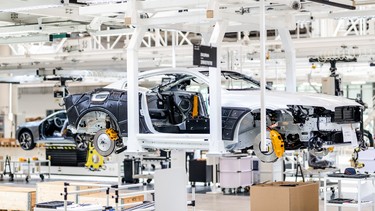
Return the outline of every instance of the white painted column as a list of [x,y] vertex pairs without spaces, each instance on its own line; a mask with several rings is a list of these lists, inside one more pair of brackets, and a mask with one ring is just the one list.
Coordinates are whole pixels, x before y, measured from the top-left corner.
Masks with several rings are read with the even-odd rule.
[[222,21],[217,21],[214,30],[211,36],[210,43],[213,47],[217,47],[217,68],[210,67],[209,70],[210,99],[210,131],[209,150],[209,154],[221,154],[225,152],[224,145],[222,138],[222,130],[221,99],[221,70],[220,66],[221,50],[221,43],[225,33],[227,27],[227,23]]
[[266,60],[265,55],[266,57],[266,44],[267,36],[265,18],[265,0],[260,0],[260,68],[260,77],[261,93],[260,98],[261,110],[260,115],[261,113],[261,151],[266,150],[266,113],[265,98],[266,76],[265,72],[266,70],[265,64]]
[[369,25],[368,34],[370,35],[374,35],[375,33],[375,19],[372,19],[368,21]]
[[289,92],[296,92],[296,85],[297,87],[296,80],[296,54],[294,44],[291,37],[289,30],[285,28],[280,28],[278,29],[280,36],[281,40],[283,44],[285,50],[286,62],[286,91]]
[[11,137],[11,133],[10,129],[11,123],[8,118],[9,110],[9,89],[10,85],[8,84],[0,84],[0,114],[3,115],[4,115],[4,131],[0,131],[0,132],[4,133],[2,134],[5,138],[9,138]]
[[127,97],[128,103],[127,101],[128,109],[128,133],[127,152],[141,152],[142,148],[136,136],[139,134],[139,98],[138,75],[138,50],[145,33],[146,29],[142,27],[137,27],[134,32],[127,48]]
[[[15,100],[17,100],[17,95],[14,95],[13,92],[14,89],[12,84],[0,84],[0,114],[4,114],[4,134],[3,134],[5,138],[10,138],[14,137],[14,112],[17,112],[17,107],[14,106]],[[6,45],[0,45],[0,57],[4,57],[12,55],[11,54],[11,49]]]
[[171,153],[171,168],[176,169],[183,169],[183,171],[185,171],[186,159],[186,151],[184,150],[172,150]]
[[221,60],[221,45],[227,26],[227,22],[221,21],[217,21],[211,36],[210,41],[210,45],[217,48],[217,68],[211,67],[209,68],[210,106],[210,131],[209,148],[207,164],[209,165],[213,165],[213,179],[212,192],[209,192],[215,194],[220,192],[217,189],[216,166],[218,162],[218,158],[221,154],[225,153],[224,143],[222,139],[222,118],[221,91],[221,66],[220,68]]
[[176,31],[172,31],[172,68],[176,68]]

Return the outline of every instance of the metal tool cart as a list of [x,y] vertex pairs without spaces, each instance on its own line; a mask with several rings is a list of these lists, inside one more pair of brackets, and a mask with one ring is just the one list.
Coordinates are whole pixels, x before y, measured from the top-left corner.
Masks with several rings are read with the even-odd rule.
[[[4,173],[0,176],[2,177],[7,174],[9,175],[10,179],[10,181],[13,181],[14,177],[18,175],[23,176],[25,176],[25,181],[28,183],[32,175],[38,175],[43,182],[46,174],[47,175],[49,180],[50,178],[50,160],[34,160],[30,159],[24,160],[12,161],[8,155],[5,160],[6,161],[0,161],[1,165],[3,165]],[[42,171],[42,164],[47,164],[47,171],[45,172]],[[9,169],[9,171],[6,170]]]
[[[328,207],[337,207],[337,210],[342,211],[342,208],[355,208],[359,211],[366,207],[372,207],[373,211],[375,210],[374,185],[375,178],[370,176],[352,175],[352,177],[347,176],[343,174],[332,174],[324,177],[324,211],[327,211]],[[327,197],[327,185],[328,181],[338,181],[338,193]],[[349,186],[355,186],[356,190],[355,192],[351,191],[347,193],[343,191],[343,185]]]

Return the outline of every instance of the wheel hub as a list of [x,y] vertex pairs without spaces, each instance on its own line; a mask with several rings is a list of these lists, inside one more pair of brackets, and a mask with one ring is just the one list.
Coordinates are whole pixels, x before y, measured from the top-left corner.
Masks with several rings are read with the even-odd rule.
[[104,151],[108,151],[110,149],[112,140],[111,140],[107,134],[101,134],[100,136],[99,134],[98,141],[98,146],[100,150]]

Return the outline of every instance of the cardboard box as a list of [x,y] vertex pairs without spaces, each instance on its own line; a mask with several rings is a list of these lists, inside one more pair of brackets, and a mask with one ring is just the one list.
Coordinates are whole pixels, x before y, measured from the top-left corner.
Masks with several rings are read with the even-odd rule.
[[262,184],[256,185],[251,187],[250,197],[251,201],[251,211],[315,211],[319,211],[319,187],[318,183],[308,182],[309,183],[297,182],[276,182],[272,183]]

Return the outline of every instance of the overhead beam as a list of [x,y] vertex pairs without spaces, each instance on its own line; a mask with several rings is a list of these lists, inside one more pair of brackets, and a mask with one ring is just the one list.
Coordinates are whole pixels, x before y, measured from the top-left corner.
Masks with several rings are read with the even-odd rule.
[[[188,0],[190,1],[182,0],[172,0],[174,1],[166,0],[159,0],[155,1],[136,1],[136,5],[139,10],[147,12],[153,11],[172,10],[185,9],[193,7],[196,8],[200,6],[203,6],[207,4],[208,0]],[[129,4],[127,3],[118,3],[114,4],[108,4],[92,5],[79,8],[79,15],[90,15],[111,13],[115,13],[122,12],[126,11]]]
[[373,9],[371,10],[367,9],[369,10],[364,10],[346,11],[342,11],[318,12],[314,12],[307,14],[296,14],[296,21],[304,21],[309,22],[313,20],[320,19],[331,19],[350,18],[354,18],[371,17],[375,17],[375,10]]
[[313,2],[327,5],[341,8],[351,10],[355,10],[356,8],[355,6],[344,4],[332,1],[326,0],[308,0],[312,2]]
[[147,19],[143,19],[139,20],[139,23],[144,26],[155,27],[160,28],[162,28],[157,26],[160,26],[173,24],[186,23],[194,23],[198,24],[204,22],[210,21],[214,21],[217,19],[208,19],[207,20],[205,11],[201,10],[202,11],[196,11],[181,13],[176,13],[175,15],[171,15],[163,17],[155,17]]
[[46,9],[38,9],[25,11],[21,11],[18,13],[33,15],[41,16],[54,17],[64,18],[70,20],[85,22],[90,22],[92,19],[92,17],[83,16],[79,14],[79,8],[70,6],[66,6],[62,7]]
[[63,3],[59,0],[35,0],[31,1],[17,0],[12,0],[10,1],[2,1],[0,11],[5,12],[9,12],[28,11],[40,8],[49,8],[59,6],[63,6]]
[[87,27],[84,25],[64,25],[58,26],[52,25],[54,26],[48,25],[40,25],[34,24],[36,25],[28,25],[14,26],[0,27],[0,36],[8,36],[25,34],[26,35],[30,33],[43,33],[41,34],[56,33],[79,32],[86,31]]
[[[286,28],[291,30],[296,28],[295,23],[294,16],[292,15],[284,15],[283,17],[277,16],[279,17],[274,17],[266,16],[266,29],[276,29],[281,27]],[[237,22],[243,24],[249,24],[256,27],[256,29],[259,29],[260,24],[259,23],[260,16],[259,15],[255,15],[245,14],[243,15],[224,12],[222,12],[220,17],[228,21],[232,21]]]
[[27,43],[44,42],[48,42],[49,40],[49,36],[47,35],[31,35],[31,36],[13,37],[0,37],[0,44],[10,44],[23,43]]

